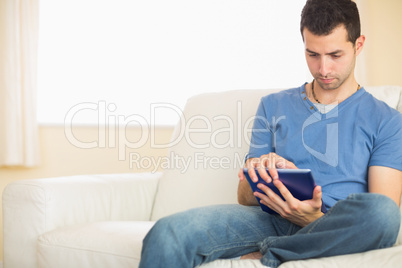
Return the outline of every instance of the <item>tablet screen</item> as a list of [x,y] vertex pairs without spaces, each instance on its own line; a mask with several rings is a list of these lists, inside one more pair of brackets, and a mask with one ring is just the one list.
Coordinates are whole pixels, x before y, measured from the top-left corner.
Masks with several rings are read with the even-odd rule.
[[[279,179],[288,189],[294,197],[302,201],[305,200],[312,199],[313,195],[313,191],[316,185],[312,174],[311,170],[307,169],[277,169],[278,173]],[[261,193],[265,193],[257,187],[257,183],[262,183],[266,185],[284,200],[285,200],[279,191],[272,182],[268,183],[261,178],[256,169],[256,173],[258,177],[258,182],[254,183],[249,176],[247,168],[244,168],[243,171],[253,191],[253,192],[257,191]],[[262,209],[267,212],[273,214],[278,214],[272,210],[268,207],[260,203],[260,199],[256,197]],[[326,208],[324,202],[321,209],[324,214],[326,212]]]

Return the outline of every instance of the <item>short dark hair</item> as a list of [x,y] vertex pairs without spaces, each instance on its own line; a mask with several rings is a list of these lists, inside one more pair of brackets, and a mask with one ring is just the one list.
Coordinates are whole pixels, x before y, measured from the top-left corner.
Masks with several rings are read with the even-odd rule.
[[312,33],[319,36],[328,35],[337,27],[341,24],[345,25],[348,35],[348,40],[354,45],[357,39],[360,35],[361,30],[359,12],[356,3],[351,0],[307,0],[306,4],[302,10],[300,28],[303,39],[303,30],[306,28]]

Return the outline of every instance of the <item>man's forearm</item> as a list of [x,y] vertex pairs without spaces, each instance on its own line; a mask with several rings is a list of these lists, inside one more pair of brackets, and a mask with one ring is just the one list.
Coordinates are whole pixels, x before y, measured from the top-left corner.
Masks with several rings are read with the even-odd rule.
[[239,182],[237,195],[238,197],[238,203],[242,205],[251,206],[258,206],[259,204],[253,193],[251,188],[247,180],[242,180]]

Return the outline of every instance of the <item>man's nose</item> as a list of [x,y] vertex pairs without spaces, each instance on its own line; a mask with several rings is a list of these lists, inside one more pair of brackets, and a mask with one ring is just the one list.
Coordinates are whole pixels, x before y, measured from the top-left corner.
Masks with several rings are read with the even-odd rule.
[[320,63],[320,67],[319,71],[322,77],[326,77],[329,73],[330,72],[329,68],[329,64],[326,58],[324,57],[322,57]]

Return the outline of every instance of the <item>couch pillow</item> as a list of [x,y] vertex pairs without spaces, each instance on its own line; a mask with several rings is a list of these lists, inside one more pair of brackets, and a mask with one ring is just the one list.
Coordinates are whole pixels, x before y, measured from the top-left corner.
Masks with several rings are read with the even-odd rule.
[[402,105],[400,99],[401,94],[402,96],[402,87],[396,86],[367,86],[369,87],[365,87],[366,91],[368,92],[378,99],[383,101],[387,103],[389,106],[402,112],[402,110],[400,110]]
[[238,170],[243,167],[245,155],[248,151],[250,132],[245,132],[244,128],[251,130],[254,117],[261,97],[277,90],[238,90],[219,93],[212,93],[199,95],[189,99],[184,110],[184,115],[175,129],[171,142],[172,146],[169,150],[168,156],[170,161],[169,168],[164,171],[164,175],[160,180],[152,215],[152,220],[156,220],[164,216],[191,208],[215,204],[237,203]]

